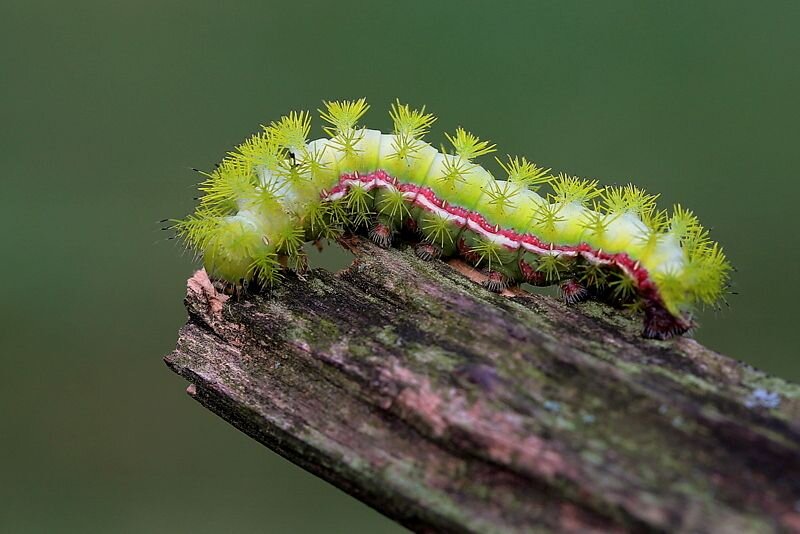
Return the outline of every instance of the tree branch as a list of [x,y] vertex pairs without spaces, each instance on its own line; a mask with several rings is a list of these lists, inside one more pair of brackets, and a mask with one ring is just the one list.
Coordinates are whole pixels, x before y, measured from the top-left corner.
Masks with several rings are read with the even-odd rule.
[[270,294],[248,294],[236,300],[216,291],[202,270],[189,279],[186,303],[190,318],[166,364],[191,383],[188,392],[202,404],[265,445],[412,529],[437,531],[614,530],[753,531],[800,530],[800,388],[711,351],[688,337],[665,342],[641,339],[639,322],[605,305],[587,302],[570,308],[550,297],[517,292],[511,298],[489,293],[443,262],[420,262],[410,250],[381,249],[360,238],[346,240],[357,259],[342,273],[313,270],[302,281],[291,275]]

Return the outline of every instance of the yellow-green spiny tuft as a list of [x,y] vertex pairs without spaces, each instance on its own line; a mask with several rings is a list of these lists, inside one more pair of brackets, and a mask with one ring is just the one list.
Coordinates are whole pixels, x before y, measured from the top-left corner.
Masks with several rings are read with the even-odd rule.
[[406,159],[417,153],[424,145],[421,141],[437,118],[433,114],[425,113],[425,105],[420,109],[411,109],[409,105],[400,103],[399,99],[391,106],[390,115],[393,122],[395,139],[392,146],[394,150],[393,157],[400,159]]
[[325,110],[318,110],[322,119],[332,125],[325,130],[330,136],[334,136],[338,134],[355,128],[358,122],[370,107],[365,98],[361,98],[356,100],[330,101],[323,102]]
[[309,206],[304,222],[309,230],[309,238],[313,240],[324,239],[336,239],[344,232],[344,228],[347,222],[346,199],[340,199],[335,201],[327,202],[316,201]]
[[357,128],[357,123],[369,108],[364,97],[357,100],[331,101],[324,102],[325,110],[318,110],[321,118],[331,125],[323,128],[330,137],[333,144],[348,157],[354,157],[357,152],[355,146],[363,137],[363,128]]
[[580,283],[587,287],[596,288],[601,288],[605,286],[607,282],[608,274],[601,264],[587,262],[580,263],[577,278]]
[[197,252],[202,251],[206,246],[208,240],[222,219],[222,214],[218,211],[200,206],[195,212],[184,219],[176,220],[171,220],[172,225],[171,227],[182,240],[188,248],[193,249]]
[[495,158],[497,162],[508,175],[508,181],[510,182],[524,185],[533,191],[537,191],[541,185],[546,184],[551,182],[553,177],[549,174],[551,169],[546,169],[538,167],[535,163],[529,161],[524,157],[514,157],[507,155],[508,161],[504,162],[498,158]]
[[621,303],[626,303],[632,300],[636,294],[636,285],[634,280],[628,276],[620,273],[613,273],[608,281],[608,285],[612,292],[614,298]]
[[550,254],[546,254],[539,257],[536,266],[536,270],[544,274],[546,278],[550,282],[558,282],[561,278],[561,274],[566,268],[565,262],[558,255]]
[[604,238],[610,223],[614,220],[614,215],[606,213],[600,210],[598,205],[596,203],[593,210],[587,210],[581,217],[578,224],[585,230],[591,233],[596,239],[601,240]]
[[399,189],[392,189],[385,192],[375,203],[376,210],[380,215],[384,223],[388,225],[391,229],[395,229],[401,226],[404,220],[412,217],[407,200]]
[[617,213],[630,212],[640,216],[651,213],[655,210],[658,194],[652,195],[647,193],[642,189],[632,184],[621,187],[616,187],[610,186],[601,191],[601,195],[606,209],[609,213]]
[[557,224],[565,221],[565,217],[560,214],[564,204],[556,203],[550,203],[546,202],[538,205],[531,222],[532,230],[538,235],[548,242],[554,242],[557,236]]
[[689,262],[685,270],[688,288],[696,300],[706,305],[713,305],[723,298],[728,288],[730,273],[732,269],[719,243],[707,243],[691,252]]
[[311,117],[308,112],[303,111],[297,112],[293,111],[274,122],[270,125],[269,130],[272,134],[272,138],[277,145],[290,151],[297,152],[305,151],[307,139],[311,126]]
[[[472,164],[469,160],[458,156],[445,155],[442,166],[442,171],[440,175],[436,177],[436,180],[451,189],[455,189],[456,184],[465,182],[466,178],[466,174],[477,166]],[[441,153],[446,154],[443,147]]]
[[493,264],[495,269],[499,266],[503,264],[501,257],[504,247],[500,244],[487,238],[478,238],[470,248],[470,252],[478,257],[478,266],[485,266],[489,271],[493,270]]
[[281,266],[276,253],[268,248],[263,248],[256,252],[250,265],[248,272],[249,278],[255,279],[263,286],[273,286],[282,276],[280,270]]
[[488,199],[488,204],[494,206],[501,214],[515,209],[517,205],[514,198],[518,196],[518,191],[511,182],[505,181],[492,181],[489,186],[484,189],[484,193]]
[[455,244],[452,234],[454,230],[452,223],[446,218],[436,214],[432,214],[423,218],[420,225],[420,229],[425,241],[438,246],[443,249],[447,247]]
[[203,194],[200,199],[200,204],[202,208],[223,213],[231,213],[237,210],[239,206],[239,201],[257,197],[256,178],[249,167],[236,160],[226,159],[213,171],[209,174],[204,173],[206,180],[201,183],[198,188]]
[[248,168],[253,170],[258,167],[262,167],[271,171],[275,171],[281,162],[286,158],[283,150],[275,138],[273,130],[269,127],[265,127],[264,131],[255,134],[236,147],[236,151],[229,153],[230,158],[239,161]]
[[469,161],[477,157],[491,153],[495,151],[495,145],[487,141],[482,141],[476,136],[462,128],[460,126],[452,137],[450,134],[445,133],[445,135],[452,145],[457,155],[461,158]]
[[355,228],[365,225],[369,222],[373,213],[371,207],[373,200],[373,195],[363,187],[356,185],[352,185],[346,197],[346,208],[348,212],[350,225]]
[[554,192],[553,196],[554,202],[565,204],[575,202],[580,204],[584,204],[601,194],[602,190],[598,189],[598,180],[588,180],[581,178],[567,175],[563,173],[559,173],[559,175],[553,178],[550,184]]

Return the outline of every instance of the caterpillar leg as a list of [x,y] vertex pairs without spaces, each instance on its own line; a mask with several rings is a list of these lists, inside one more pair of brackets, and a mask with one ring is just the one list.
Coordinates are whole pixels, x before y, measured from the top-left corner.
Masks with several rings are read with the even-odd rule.
[[581,283],[574,279],[568,279],[560,284],[561,295],[564,301],[567,305],[572,305],[587,299],[589,295],[588,290]]
[[299,251],[292,254],[280,255],[278,258],[280,265],[286,270],[302,275],[308,271],[308,257],[303,251]]
[[374,243],[383,248],[390,248],[392,241],[393,233],[390,227],[380,222],[376,222],[371,228],[368,233],[369,237]]
[[457,249],[460,255],[464,260],[472,265],[476,265],[480,263],[481,258],[480,255],[473,251],[463,238],[459,238],[457,242]]
[[416,220],[412,217],[407,217],[403,222],[403,230],[413,235],[418,236],[419,232],[419,228]]
[[441,257],[442,251],[440,247],[434,244],[424,242],[418,243],[415,247],[415,254],[421,259],[425,261],[430,261]]
[[500,293],[509,287],[510,283],[508,276],[498,271],[488,271],[487,275],[488,275],[487,279],[482,282],[482,286],[488,290],[495,293]]
[[243,279],[236,282],[231,282],[221,279],[213,278],[209,277],[213,287],[218,293],[232,298],[237,301],[241,299],[251,291],[260,291],[263,289],[260,283],[254,280],[248,281]]
[[528,283],[534,286],[544,287],[552,284],[547,279],[546,274],[537,270],[527,261],[521,257],[518,263],[520,272],[523,280]]
[[224,294],[229,296],[233,296],[237,297],[244,292],[244,283],[235,283],[226,281],[226,280],[214,278],[210,278],[213,286],[215,290],[219,293]]

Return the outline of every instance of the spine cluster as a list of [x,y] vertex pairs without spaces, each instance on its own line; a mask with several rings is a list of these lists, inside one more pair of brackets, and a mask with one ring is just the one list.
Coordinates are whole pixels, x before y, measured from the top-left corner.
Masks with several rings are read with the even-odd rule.
[[362,100],[326,103],[320,112],[327,137],[308,142],[312,119],[307,112],[291,112],[236,147],[200,185],[202,195],[195,213],[174,224],[180,236],[201,255],[209,275],[239,285],[254,281],[266,286],[275,283],[284,269],[303,270],[306,264],[302,246],[307,241],[334,238],[346,231],[366,230],[374,242],[387,247],[398,232],[409,231],[418,237],[417,253],[425,259],[458,255],[488,272],[487,288],[496,291],[521,282],[543,285],[560,284],[566,301],[572,303],[591,296],[644,311],[646,336],[663,338],[682,333],[692,327],[691,312],[698,305],[717,305],[726,290],[730,267],[720,246],[711,239],[694,214],[678,205],[670,211],[657,208],[656,197],[633,185],[600,187],[597,181],[553,173],[521,157],[495,158],[506,179],[497,179],[475,159],[494,152],[496,147],[461,128],[446,136],[452,148],[438,150],[423,140],[435,118],[430,114],[397,102],[391,107],[392,134],[364,128],[358,124],[369,106]]

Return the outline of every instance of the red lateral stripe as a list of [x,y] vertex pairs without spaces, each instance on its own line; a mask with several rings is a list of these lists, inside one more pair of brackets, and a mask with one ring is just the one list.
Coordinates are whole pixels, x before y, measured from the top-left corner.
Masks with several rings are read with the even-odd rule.
[[[353,182],[360,182],[366,185],[368,189],[393,187],[404,193],[411,192],[424,197],[430,203],[454,216],[469,220],[478,225],[487,233],[502,236],[521,245],[525,243],[541,249],[580,255],[587,259],[615,265],[634,280],[642,297],[663,305],[656,285],[640,262],[631,258],[627,253],[609,253],[598,250],[585,243],[575,246],[546,243],[533,234],[527,233],[522,234],[510,229],[490,224],[483,215],[478,212],[453,205],[441,199],[429,188],[410,183],[403,183],[383,170],[378,170],[367,174],[353,173],[345,173],[341,175],[338,184],[328,191],[323,191],[321,195],[323,199],[335,194],[346,193]],[[416,203],[424,209],[424,204]]]

